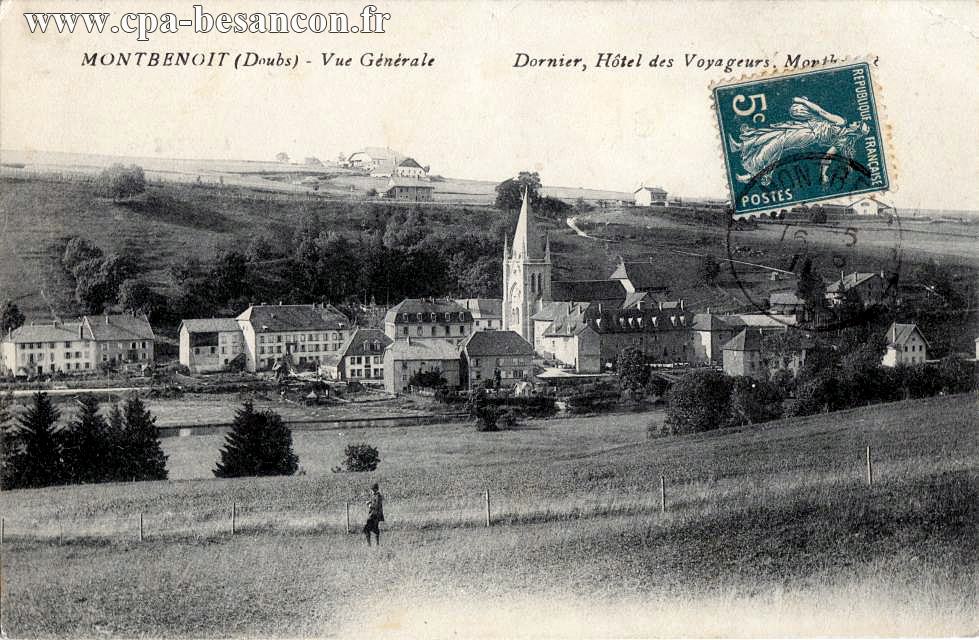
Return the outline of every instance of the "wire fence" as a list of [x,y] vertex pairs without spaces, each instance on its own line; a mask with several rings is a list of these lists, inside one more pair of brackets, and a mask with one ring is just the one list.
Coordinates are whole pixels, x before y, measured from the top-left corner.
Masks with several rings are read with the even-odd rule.
[[[33,543],[142,542],[149,540],[205,539],[262,533],[358,534],[366,517],[365,499],[358,497],[322,505],[322,509],[312,509],[308,503],[275,501],[227,502],[197,509],[145,512],[138,511],[129,515],[109,515],[84,518],[74,517],[0,518],[0,543],[25,542]],[[497,526],[533,522],[672,512],[691,502],[716,500],[719,496],[678,484],[672,487],[667,477],[661,475],[649,490],[639,493],[608,492],[543,499],[529,494],[494,494],[489,490],[402,500],[386,507],[389,529],[420,529]],[[865,452],[863,482],[872,488],[877,479],[869,445]]]

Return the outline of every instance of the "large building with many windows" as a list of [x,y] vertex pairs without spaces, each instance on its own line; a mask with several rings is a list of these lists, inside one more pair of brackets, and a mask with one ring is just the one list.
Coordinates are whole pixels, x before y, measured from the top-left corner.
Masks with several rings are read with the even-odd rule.
[[344,344],[339,355],[337,370],[337,377],[342,380],[364,382],[383,382],[384,376],[384,350],[393,341],[379,329],[361,328],[356,330]]
[[460,345],[473,331],[473,314],[463,306],[451,299],[417,298],[413,299],[409,298],[389,309],[384,319],[384,333],[393,340],[402,340],[410,338],[412,341],[431,340],[443,341],[455,346]]
[[0,340],[0,370],[4,375],[25,376],[92,373],[103,368],[115,368],[146,365],[153,362],[155,335],[145,315],[121,314],[97,316],[85,316],[79,321],[24,325],[10,332]]
[[235,318],[242,332],[246,358],[245,369],[249,371],[269,370],[280,360],[291,361],[294,366],[316,366],[337,358],[344,343],[356,329],[344,314],[331,305],[281,305],[253,305]]

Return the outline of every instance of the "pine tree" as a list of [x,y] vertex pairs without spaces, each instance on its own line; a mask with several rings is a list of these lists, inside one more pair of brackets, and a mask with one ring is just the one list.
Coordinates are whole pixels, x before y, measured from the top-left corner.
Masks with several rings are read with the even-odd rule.
[[11,391],[0,395],[0,487],[7,488],[17,484],[12,474],[14,470],[11,466],[11,460],[21,448],[21,444],[17,428],[12,424],[12,416],[13,399]]
[[139,397],[134,392],[126,401],[122,411],[125,425],[122,448],[125,456],[125,463],[123,467],[123,480],[132,479],[139,481],[150,480],[166,480],[168,475],[166,466],[167,456],[163,453],[156,424],[156,418],[147,410]]
[[109,471],[105,481],[119,481],[132,480],[132,474],[127,479],[126,475],[129,471],[128,454],[126,443],[126,432],[123,414],[118,404],[113,404],[109,412],[107,420],[107,450],[106,454],[107,460],[106,464]]
[[104,417],[99,414],[99,402],[93,395],[87,394],[82,396],[77,400],[81,405],[81,410],[72,422],[70,422],[64,436],[63,453],[67,481],[74,483],[95,483],[105,481],[112,473],[109,459],[108,425]]
[[43,487],[63,483],[65,478],[64,467],[62,456],[62,435],[54,428],[60,416],[46,393],[39,392],[33,395],[33,403],[19,419],[18,437],[21,447],[11,458],[8,465],[10,473],[4,476],[5,488]]
[[292,434],[279,415],[271,411],[255,412],[252,402],[248,401],[237,411],[231,430],[227,435],[220,459],[212,473],[217,477],[224,478],[250,476],[293,475],[298,467],[298,458],[292,450]]

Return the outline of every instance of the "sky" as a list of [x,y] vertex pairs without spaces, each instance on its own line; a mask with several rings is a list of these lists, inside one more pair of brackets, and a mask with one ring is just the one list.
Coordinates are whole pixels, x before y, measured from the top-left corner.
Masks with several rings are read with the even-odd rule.
[[[658,185],[677,195],[727,197],[723,160],[710,95],[710,84],[741,75],[737,70],[687,68],[683,61],[690,53],[705,58],[769,58],[780,66],[787,57],[870,56],[889,135],[885,147],[895,189],[887,198],[900,207],[979,209],[979,82],[979,9],[975,3],[856,2],[776,3],[402,2],[371,0],[390,16],[384,34],[153,34],[148,42],[137,42],[134,35],[29,34],[23,11],[167,11],[192,16],[194,2],[3,1],[0,19],[0,148],[139,156],[266,160],[283,150],[292,156],[330,158],[368,146],[389,146],[431,166],[433,172],[460,178],[499,180],[526,169],[539,171],[545,185],[632,191],[641,183]],[[298,69],[82,67],[83,52],[115,53],[134,51],[223,51],[300,57]],[[385,70],[358,66],[358,58],[365,53],[435,56],[434,67]],[[675,59],[672,68],[596,69],[593,61],[603,52]],[[518,51],[537,57],[582,57],[589,69],[513,68]],[[321,2],[275,3],[275,11],[343,11],[359,15],[363,3]],[[270,11],[269,3],[200,1],[207,12]],[[355,58],[351,68],[325,68],[317,62],[324,51]]]

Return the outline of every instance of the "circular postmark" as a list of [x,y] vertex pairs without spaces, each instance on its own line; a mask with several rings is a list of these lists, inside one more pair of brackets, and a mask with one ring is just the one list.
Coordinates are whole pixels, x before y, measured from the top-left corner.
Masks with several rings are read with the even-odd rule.
[[[802,153],[784,157],[753,176],[733,197],[745,206],[765,206],[767,211],[782,211],[778,214],[745,213],[729,219],[726,237],[727,261],[736,284],[746,300],[756,311],[790,327],[811,331],[836,330],[857,322],[860,314],[846,313],[848,304],[854,301],[846,291],[855,290],[864,305],[885,304],[896,297],[902,263],[902,236],[900,219],[895,213],[883,220],[885,227],[876,221],[843,221],[847,226],[826,223],[824,207],[816,203],[809,212],[812,217],[794,219],[785,215],[787,209],[806,204],[792,201],[792,190],[817,184],[833,184],[850,192],[865,192],[869,190],[871,170],[852,159],[824,153]],[[778,235],[766,234],[766,242],[755,247],[739,244],[739,228],[745,218],[768,219],[763,228],[776,231]],[[814,310],[795,294],[808,286],[807,296],[822,295],[822,280],[818,272],[831,265],[836,279],[826,286],[825,307]],[[787,281],[780,299],[769,301],[768,292],[781,287],[760,286],[759,276]],[[776,254],[777,265],[763,263],[753,256],[767,256],[770,250]],[[807,284],[798,287],[803,278]]]

